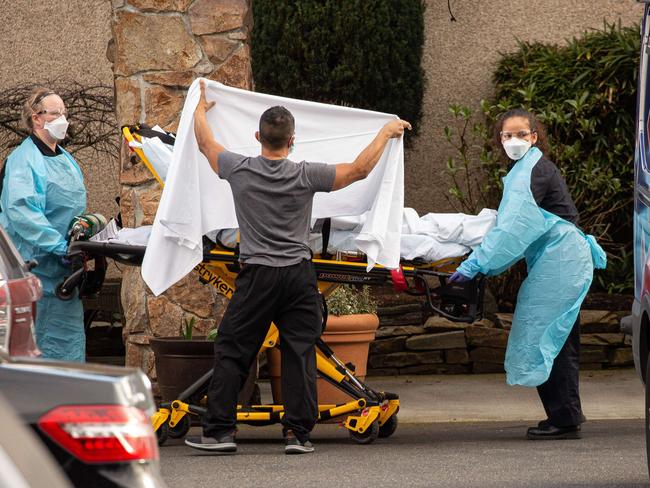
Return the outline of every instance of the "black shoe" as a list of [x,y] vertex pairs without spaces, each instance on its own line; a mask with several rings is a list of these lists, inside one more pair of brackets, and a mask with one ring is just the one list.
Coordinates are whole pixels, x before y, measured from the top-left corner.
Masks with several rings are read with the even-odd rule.
[[303,454],[310,453],[314,452],[314,448],[312,444],[309,440],[300,441],[290,429],[285,435],[285,454]]
[[[542,429],[546,428],[550,425],[551,425],[550,421],[547,417],[547,419],[543,420],[538,423],[538,429]],[[580,420],[580,424],[585,423],[587,420],[583,413],[582,415],[581,413]]]
[[192,448],[204,451],[216,453],[236,453],[237,447],[235,440],[235,431],[232,431],[217,438],[202,436],[187,437],[185,440],[185,444]]
[[532,427],[527,430],[527,439],[532,440],[548,440],[571,439],[581,439],[581,430],[580,425],[565,427],[556,427],[547,422],[542,421],[538,427]]

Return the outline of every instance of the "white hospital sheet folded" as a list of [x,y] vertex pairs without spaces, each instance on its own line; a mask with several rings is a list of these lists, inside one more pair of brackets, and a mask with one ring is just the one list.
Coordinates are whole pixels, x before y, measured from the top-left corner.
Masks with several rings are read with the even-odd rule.
[[142,226],[135,228],[123,228],[119,230],[116,238],[110,240],[109,242],[114,242],[124,244],[142,246],[147,246],[148,244],[151,232],[152,226]]
[[[495,225],[497,212],[491,209],[483,209],[477,216],[461,213],[430,213],[420,217],[414,209],[405,207],[403,215],[403,225],[400,243],[400,258],[406,260],[420,259],[427,262],[434,262],[445,258],[460,257],[468,253],[481,242],[485,234]],[[365,214],[359,216],[331,218],[327,252],[334,254],[339,251],[356,252],[360,251],[356,244],[356,239],[365,221]],[[217,238],[220,242],[230,247],[234,247],[237,239],[237,229],[225,229],[207,236],[215,243]],[[323,245],[323,236],[320,223],[313,221],[311,226],[319,229],[311,232],[309,245],[314,253],[321,254]]]
[[[480,244],[484,235],[495,225],[497,212],[491,209],[484,209],[477,215],[471,215],[460,213],[430,213],[420,217],[414,209],[405,207],[403,215],[403,224],[400,245],[400,255],[402,259],[411,260],[418,258],[428,262],[433,262],[446,258],[462,256],[470,252],[472,248]],[[361,215],[357,217],[333,218],[331,222],[331,227],[328,245],[328,252],[333,253],[337,251],[358,251],[355,245],[356,234],[362,226],[365,216]],[[311,233],[310,246],[314,252],[322,252],[322,233]]]
[[[420,259],[426,262],[434,262],[442,259],[462,256],[470,252],[471,248],[479,244],[486,233],[496,224],[496,211],[484,208],[477,216],[458,213],[432,213],[419,217],[413,208],[404,208],[403,225],[404,232],[401,237],[401,259],[408,260]],[[365,219],[365,215],[354,217],[335,218],[332,220],[327,251],[331,254],[338,252],[357,252],[356,239]],[[109,242],[143,246],[147,246],[152,226],[143,226],[136,228],[121,228]],[[230,247],[235,247],[238,236],[238,229],[224,229],[208,233],[207,237],[214,242],[219,242]],[[316,255],[322,252],[322,232],[311,232],[309,246]]]

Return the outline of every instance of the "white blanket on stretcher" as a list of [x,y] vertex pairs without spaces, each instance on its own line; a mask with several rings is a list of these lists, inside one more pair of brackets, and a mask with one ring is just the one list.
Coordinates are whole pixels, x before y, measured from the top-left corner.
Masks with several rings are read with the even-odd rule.
[[[215,174],[199,150],[193,131],[193,114],[200,95],[197,79],[189,89],[179,125],[171,163],[142,266],[142,276],[154,294],[158,295],[189,273],[202,259],[202,236],[216,229],[237,228],[237,223],[230,185]],[[206,80],[207,99],[216,101],[215,107],[207,113],[208,122],[217,140],[231,151],[250,156],[259,155],[260,147],[254,136],[261,114],[270,106],[283,105],[292,112],[296,121],[296,147],[290,158],[295,161],[305,160],[332,164],[352,161],[373,139],[383,125],[397,117],[388,114],[285,98],[241,90]],[[366,214],[366,219],[355,241],[356,247],[368,256],[369,269],[377,263],[390,268],[398,268],[403,206],[403,142],[401,138],[390,140],[378,164],[367,178],[339,191],[315,194],[312,217],[319,218]]]
[[[470,252],[472,248],[480,244],[485,234],[495,225],[497,212],[491,209],[484,209],[477,215],[470,215],[462,213],[430,213],[420,217],[413,208],[404,208],[400,252],[401,258],[407,260],[421,259],[427,262],[434,262],[446,258],[462,256]],[[328,252],[333,254],[337,251],[359,251],[355,246],[355,237],[362,225],[365,216],[337,218],[332,219],[328,247]],[[322,233],[312,233],[311,237],[310,246],[314,252],[320,253],[322,249]]]
[[[495,225],[497,212],[490,209],[483,209],[477,216],[460,213],[430,213],[420,217],[413,208],[404,208],[400,254],[402,259],[409,260],[421,259],[426,262],[434,262],[446,258],[463,256],[480,243],[485,234]],[[339,251],[344,252],[359,252],[354,241],[363,227],[364,215],[357,217],[332,218],[328,252],[334,254]],[[152,226],[144,226],[134,229],[122,228],[111,241],[132,245],[147,246]],[[236,243],[237,229],[229,229],[224,231],[208,233],[213,242],[217,235],[223,244],[234,247]],[[322,253],[322,232],[313,232],[310,237],[310,247],[315,254]]]

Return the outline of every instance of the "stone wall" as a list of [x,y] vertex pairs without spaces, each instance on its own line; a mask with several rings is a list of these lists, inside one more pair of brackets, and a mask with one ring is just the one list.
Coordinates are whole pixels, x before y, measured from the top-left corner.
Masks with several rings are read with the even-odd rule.
[[[111,26],[113,35],[106,54],[113,65],[116,99],[116,116],[120,126],[137,123],[157,124],[170,131],[176,131],[188,86],[197,77],[204,77],[245,89],[251,89],[252,81],[250,62],[249,34],[252,22],[250,0],[114,0]],[[150,336],[177,336],[182,324],[192,316],[196,318],[195,335],[204,334],[221,320],[225,306],[225,299],[216,293],[212,287],[201,285],[196,274],[192,273],[161,296],[154,297],[142,281],[139,268],[125,268],[123,275],[122,302],[125,314],[126,365],[141,367],[151,378],[155,379],[153,355],[148,345]],[[123,146],[120,173],[122,218],[124,226],[133,227],[152,224],[161,194],[161,188],[141,162]]]
[[[368,364],[368,375],[452,374],[477,373],[502,373],[506,347],[513,314],[496,314],[493,320],[484,319],[471,325],[455,323],[441,317],[431,317],[423,322],[421,302],[402,305],[383,306],[379,308],[380,324],[375,341],[371,343]],[[581,350],[580,369],[601,369],[633,366],[633,361],[630,337],[620,332],[620,318],[630,313],[593,310],[581,310]]]

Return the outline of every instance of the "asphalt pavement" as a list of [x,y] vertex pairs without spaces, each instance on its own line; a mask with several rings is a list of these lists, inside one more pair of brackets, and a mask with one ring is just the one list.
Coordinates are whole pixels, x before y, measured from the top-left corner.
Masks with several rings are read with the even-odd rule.
[[[392,437],[377,440],[369,445],[358,445],[349,440],[345,429],[335,424],[318,424],[311,435],[317,450],[313,455],[284,456],[280,425],[262,427],[240,426],[238,437],[239,451],[233,456],[206,455],[184,446],[181,439],[169,440],[161,449],[161,467],[168,486],[219,487],[293,487],[314,485],[372,487],[503,487],[632,488],[649,486],[644,435],[644,387],[633,369],[581,372],[581,396],[587,421],[583,426],[583,438],[579,440],[549,441],[526,441],[525,429],[545,417],[535,389],[507,386],[503,375],[458,375],[371,377],[366,381],[372,388],[398,393],[400,397],[399,425]],[[269,383],[260,383],[263,401],[270,401]],[[199,434],[200,430],[194,426],[191,433]]]
[[221,456],[201,453],[184,446],[180,440],[172,440],[161,448],[161,464],[163,476],[169,486],[186,486],[194,488],[267,488],[326,487],[393,488],[633,488],[649,486],[643,432],[644,420],[595,420],[583,425],[583,439],[558,441],[527,441],[524,437],[527,422],[505,422],[401,424],[393,436],[365,445],[352,444],[343,428],[330,424],[318,425],[311,436],[316,449],[313,454],[294,456],[285,455],[279,426],[256,427],[242,426],[238,435],[238,451],[235,455]]

